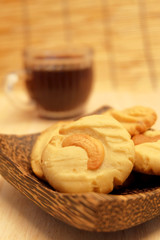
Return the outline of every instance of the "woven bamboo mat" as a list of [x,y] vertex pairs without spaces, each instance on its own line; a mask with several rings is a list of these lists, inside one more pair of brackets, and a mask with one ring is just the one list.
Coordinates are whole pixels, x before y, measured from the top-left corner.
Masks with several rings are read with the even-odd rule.
[[95,71],[96,82],[104,82],[105,89],[116,88],[130,90],[147,90],[159,87],[160,77],[160,33],[159,29],[160,23],[160,4],[155,0],[142,0],[132,1],[124,0],[120,1],[116,0],[33,0],[0,0],[0,11],[0,54],[1,58],[0,65],[0,72],[1,84],[6,72],[21,68],[23,63],[22,52],[26,46],[45,46],[49,48],[68,44],[69,45],[73,44],[90,46],[94,49]]

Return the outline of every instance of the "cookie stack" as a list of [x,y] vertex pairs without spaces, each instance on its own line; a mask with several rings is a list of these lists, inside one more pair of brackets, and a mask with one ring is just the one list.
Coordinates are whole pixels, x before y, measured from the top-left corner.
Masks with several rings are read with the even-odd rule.
[[114,110],[110,110],[105,113],[111,116],[112,116],[122,124],[130,134],[135,146],[134,170],[145,174],[160,175],[160,131],[151,129],[151,128],[156,121],[157,119],[157,115],[155,111],[153,109],[145,107],[139,106],[134,106],[136,107],[129,108],[122,111]]
[[31,155],[31,166],[34,173],[37,177],[46,181],[57,191],[69,193],[90,192],[108,193],[118,186],[122,185],[131,173],[133,169],[137,171],[149,174],[160,174],[160,164],[158,164],[158,157],[160,160],[160,132],[149,130],[155,122],[157,118],[155,111],[145,107],[138,106],[120,111],[112,109],[103,114],[83,117],[76,121],[59,122],[42,132],[37,139],[33,147]]

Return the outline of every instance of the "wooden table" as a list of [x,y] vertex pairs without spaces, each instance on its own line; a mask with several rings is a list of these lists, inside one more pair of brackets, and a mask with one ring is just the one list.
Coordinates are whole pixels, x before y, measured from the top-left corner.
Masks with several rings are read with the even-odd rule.
[[[111,233],[94,233],[76,229],[60,221],[55,219],[46,213],[37,206],[35,204],[20,193],[9,184],[0,176],[0,239],[7,240],[7,239],[12,240],[37,240],[48,240],[52,239],[57,240],[77,240],[81,239],[94,240],[112,239],[116,240],[129,239],[157,240],[160,239],[160,216],[150,221],[130,229]],[[13,134],[24,134],[33,133],[41,131],[52,124],[55,121],[41,119],[33,112],[26,112],[16,108],[15,108],[2,93],[0,95],[0,133]],[[141,105],[153,107],[160,117],[160,109],[159,104],[160,100],[160,96],[159,92],[134,93],[124,92],[104,92],[94,92],[87,106],[87,113],[97,108],[102,105],[110,105],[119,109],[136,105]],[[160,128],[160,120],[158,119],[154,127]]]

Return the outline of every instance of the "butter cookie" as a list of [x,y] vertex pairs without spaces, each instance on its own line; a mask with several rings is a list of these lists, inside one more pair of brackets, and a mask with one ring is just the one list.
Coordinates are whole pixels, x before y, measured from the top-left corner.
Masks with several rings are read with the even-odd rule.
[[155,131],[149,130],[144,133],[145,134],[140,134],[133,137],[132,139],[135,145],[135,157],[134,170],[141,173],[155,175],[160,175],[160,131]]
[[105,113],[104,114],[110,115],[113,117],[123,125],[127,130],[130,134],[132,136],[137,134],[142,133],[149,129],[154,124],[157,119],[157,115],[155,111],[151,108],[140,106],[133,106],[135,107],[128,108],[121,111],[113,109],[109,110]]
[[54,136],[46,146],[42,154],[42,164],[41,164],[44,175],[49,184],[58,191],[70,193],[87,192],[93,192],[108,193],[112,191],[115,186],[122,185],[133,169],[134,153],[134,145],[129,134],[121,124],[111,116],[99,115],[91,115],[93,116],[88,116],[60,127],[58,134]]
[[41,156],[43,151],[45,147],[54,135],[58,134],[59,130],[59,128],[68,123],[63,121],[62,122],[58,122],[54,124],[45,130],[38,136],[34,145],[33,146],[30,158],[31,162],[31,165],[32,169],[36,176],[37,176],[42,179],[45,179],[44,176],[41,166]]

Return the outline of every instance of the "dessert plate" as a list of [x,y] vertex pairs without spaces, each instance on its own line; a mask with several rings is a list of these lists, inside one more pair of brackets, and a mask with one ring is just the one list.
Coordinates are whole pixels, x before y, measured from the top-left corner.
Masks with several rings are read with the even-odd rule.
[[13,135],[8,135],[0,134],[0,174],[12,185],[23,194],[52,216],[60,220],[77,228],[92,231],[110,232],[129,228],[147,221],[159,215],[160,215],[160,177],[156,176],[148,176],[136,173],[133,172],[122,188],[114,190],[111,194],[88,193],[70,194],[57,192],[45,182],[38,179],[33,173],[30,164],[30,155],[34,142],[39,134],[25,135],[21,136]]

